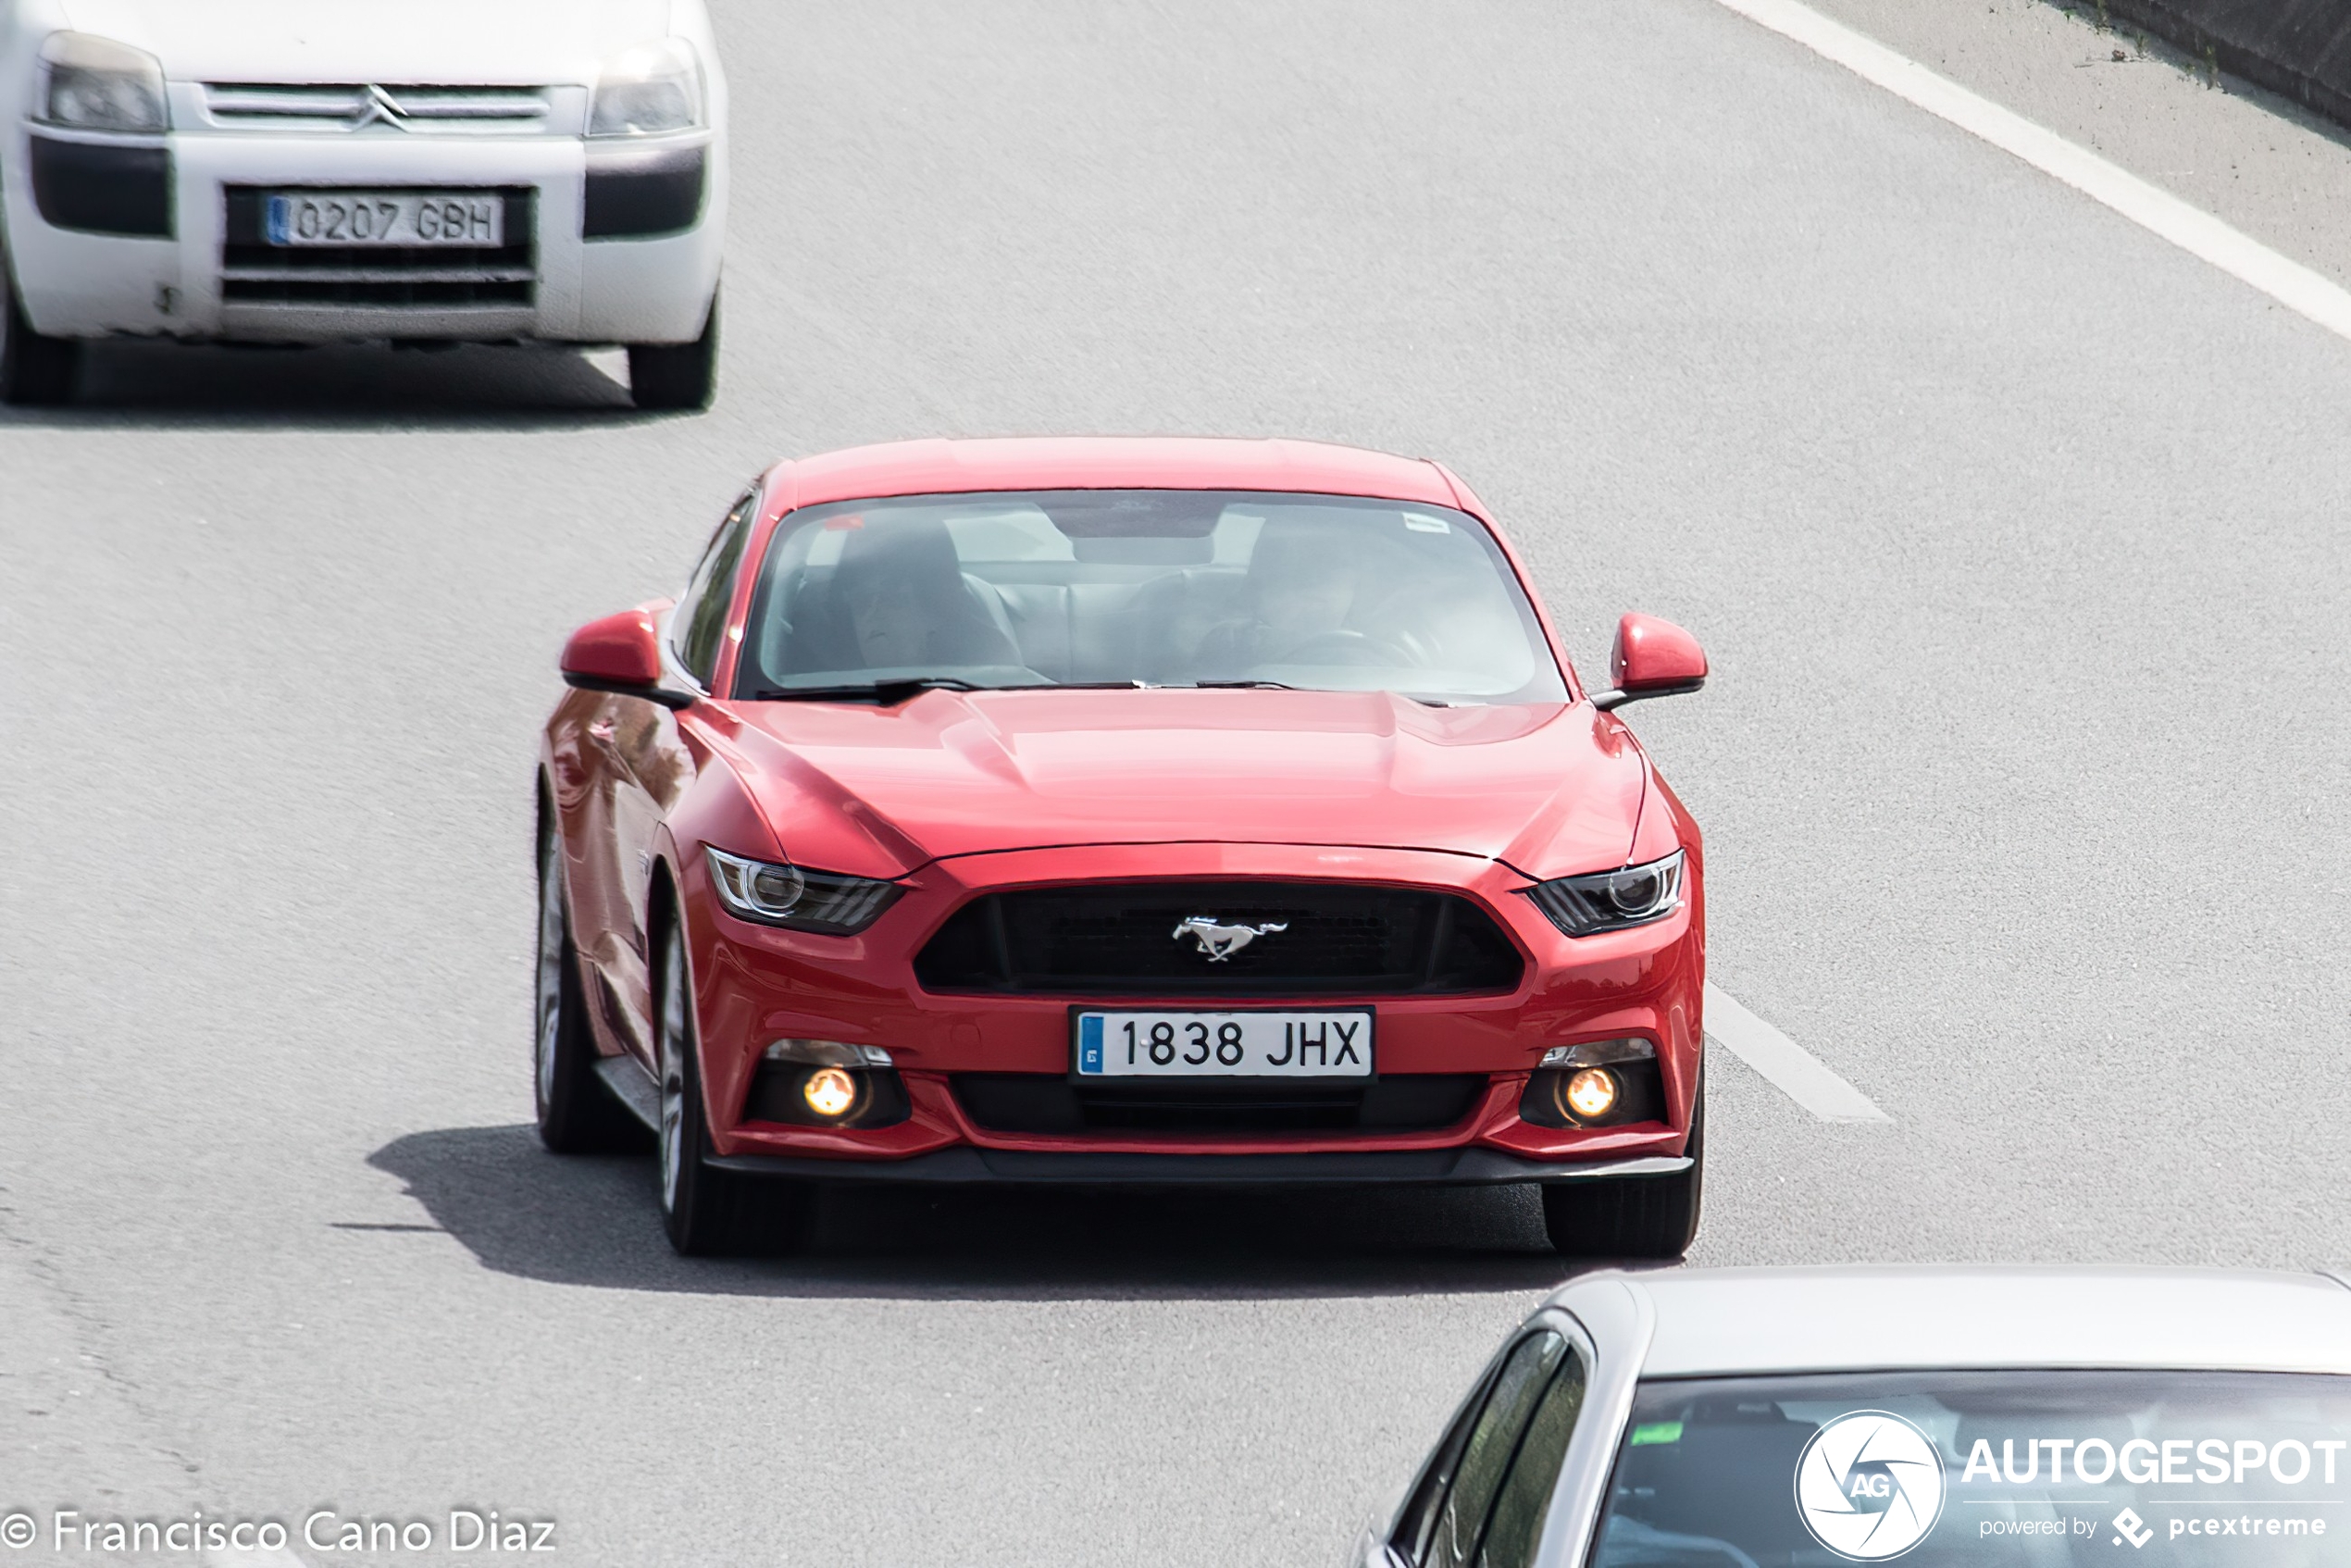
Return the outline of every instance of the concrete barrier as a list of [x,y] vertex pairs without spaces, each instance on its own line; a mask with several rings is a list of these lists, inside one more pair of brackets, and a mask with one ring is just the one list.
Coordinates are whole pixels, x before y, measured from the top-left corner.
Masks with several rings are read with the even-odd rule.
[[2297,101],[2330,119],[2351,126],[2351,6],[2343,0],[2107,0],[2106,11],[2113,20],[2133,24],[2228,72]]

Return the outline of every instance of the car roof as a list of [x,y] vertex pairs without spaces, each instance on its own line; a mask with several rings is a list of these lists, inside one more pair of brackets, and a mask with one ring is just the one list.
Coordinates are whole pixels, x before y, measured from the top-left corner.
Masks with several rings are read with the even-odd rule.
[[1822,1268],[1686,1269],[1584,1276],[1559,1291],[1552,1301],[1573,1312],[1596,1290],[1626,1290],[1647,1298],[1656,1326],[1641,1375],[1661,1377],[1914,1367],[2160,1367],[2351,1374],[2351,1284],[2326,1275],[2159,1268]]
[[789,461],[772,469],[770,511],[869,497],[982,491],[1080,489],[1215,489],[1350,495],[1475,510],[1439,465],[1348,446],[1292,440],[1155,436],[931,439],[864,446]]

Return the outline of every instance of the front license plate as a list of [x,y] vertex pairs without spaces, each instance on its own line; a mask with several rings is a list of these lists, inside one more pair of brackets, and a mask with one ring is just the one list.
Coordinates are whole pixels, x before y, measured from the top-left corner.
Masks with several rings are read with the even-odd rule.
[[268,193],[264,204],[266,237],[269,245],[283,247],[329,247],[496,248],[504,245],[504,200],[498,194],[463,192],[302,191]]
[[1234,1012],[1167,1011],[1080,1011],[1076,1017],[1076,1069],[1079,1077],[1277,1077],[1369,1078],[1373,1072],[1373,1014],[1369,1011],[1249,1011]]

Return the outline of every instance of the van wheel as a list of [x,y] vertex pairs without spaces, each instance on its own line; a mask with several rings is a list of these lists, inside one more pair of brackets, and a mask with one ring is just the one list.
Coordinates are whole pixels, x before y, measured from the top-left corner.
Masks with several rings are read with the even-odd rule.
[[627,348],[632,402],[638,409],[660,411],[694,411],[707,409],[714,401],[719,342],[719,300],[714,292],[704,329],[698,339],[684,344],[632,344]]
[[4,253],[0,253],[0,402],[21,406],[54,406],[70,402],[82,348],[78,340],[44,336],[32,330],[15,292]]

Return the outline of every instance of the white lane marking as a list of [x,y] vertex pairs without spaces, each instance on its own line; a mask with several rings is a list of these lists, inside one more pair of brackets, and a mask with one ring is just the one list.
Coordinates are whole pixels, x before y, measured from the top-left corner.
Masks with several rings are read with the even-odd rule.
[[1814,1116],[1830,1122],[1881,1122],[1892,1120],[1863,1093],[1772,1026],[1709,981],[1704,989],[1705,1036],[1733,1053]]
[[1917,62],[1792,0],[1718,0],[1719,4],[1816,52],[1825,58],[2046,172],[2338,335],[2351,339],[2351,292],[2206,212],[2030,120],[1946,79]]

